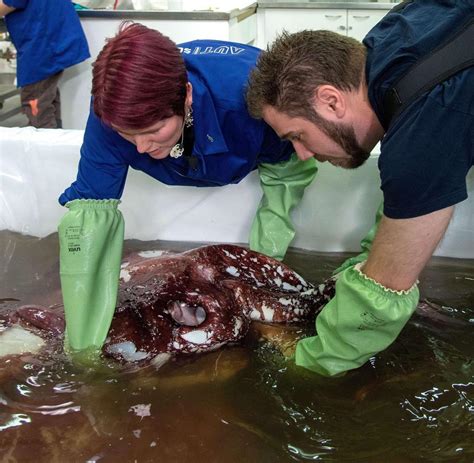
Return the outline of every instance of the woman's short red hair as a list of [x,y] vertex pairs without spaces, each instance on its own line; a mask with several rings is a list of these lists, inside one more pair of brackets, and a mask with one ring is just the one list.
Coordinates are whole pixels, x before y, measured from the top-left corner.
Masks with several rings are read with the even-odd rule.
[[93,65],[92,95],[95,114],[105,123],[123,129],[140,130],[151,126],[163,119],[175,115],[184,115],[184,107],[186,92],[187,75],[184,61],[179,50],[173,41],[156,30],[152,30],[141,24],[128,22],[121,25],[117,35],[108,40]]

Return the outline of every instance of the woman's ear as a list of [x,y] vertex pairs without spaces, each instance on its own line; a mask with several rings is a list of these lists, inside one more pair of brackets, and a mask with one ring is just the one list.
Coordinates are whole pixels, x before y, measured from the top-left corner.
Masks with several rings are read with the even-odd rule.
[[335,122],[343,118],[346,112],[346,99],[344,93],[335,87],[334,86],[325,84],[318,87],[314,92],[314,97],[313,102],[317,110],[318,114],[328,120]]
[[185,106],[190,107],[192,106],[192,100],[193,102],[192,93],[192,84],[189,82],[187,82],[186,87],[186,93]]

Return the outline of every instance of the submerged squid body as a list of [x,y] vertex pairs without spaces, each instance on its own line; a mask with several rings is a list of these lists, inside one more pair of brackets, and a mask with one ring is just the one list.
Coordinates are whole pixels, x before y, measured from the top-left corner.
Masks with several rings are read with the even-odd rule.
[[178,254],[149,257],[145,254],[136,255],[122,265],[120,290],[117,307],[107,341],[104,347],[104,353],[115,357],[119,355],[141,359],[155,356],[160,353],[188,353],[212,351],[227,343],[237,341],[245,335],[252,320],[274,323],[290,323],[313,319],[327,300],[319,290],[282,263],[271,258],[235,245],[211,245]]
[[[247,332],[251,321],[286,324],[314,320],[317,314],[334,295],[336,279],[331,277],[319,286],[311,285],[295,272],[277,260],[235,245],[211,245],[177,254],[158,252],[147,252],[131,255],[122,265],[117,306],[103,351],[104,355],[124,362],[149,361],[159,364],[167,359],[163,354],[210,352],[228,343],[239,341]],[[4,308],[0,312],[0,357],[13,356],[26,352],[36,352],[46,346],[51,353],[62,349],[64,328],[64,313],[61,305],[47,307],[29,305],[13,309]],[[418,307],[418,314],[443,324],[454,323],[451,317],[443,314],[440,308],[427,301],[421,301]]]
[[[246,334],[252,320],[273,323],[291,323],[314,319],[317,313],[330,298],[325,291],[306,282],[302,277],[279,261],[235,245],[210,245],[177,254],[157,252],[145,252],[132,255],[122,264],[117,305],[109,333],[103,348],[104,355],[123,361],[150,361],[163,353],[195,353],[212,351],[226,344],[238,341]],[[34,329],[36,333],[49,341],[58,339],[58,333],[64,332],[64,315],[61,308],[55,307],[49,308],[24,306],[9,314],[9,321],[3,315],[3,325],[22,324]],[[44,332],[50,334],[46,339]]]

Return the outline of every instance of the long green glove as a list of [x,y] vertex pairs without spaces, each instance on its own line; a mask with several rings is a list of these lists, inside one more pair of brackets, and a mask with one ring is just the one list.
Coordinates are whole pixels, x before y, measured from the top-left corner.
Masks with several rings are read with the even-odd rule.
[[124,223],[122,215],[118,209],[119,200],[74,200],[66,204],[69,210],[62,219],[58,227],[60,248],[60,274],[67,329],[67,342],[74,351],[89,348],[101,348],[106,338],[116,306],[124,232]]
[[336,275],[340,273],[350,267],[367,260],[371,247],[379,226],[380,221],[383,215],[383,202],[381,202],[376,213],[375,222],[367,234],[362,240],[360,244],[362,251],[361,253],[344,261],[337,269],[333,271],[332,275]]
[[302,162],[294,152],[290,159],[276,164],[263,163],[258,166],[263,195],[251,228],[249,241],[250,249],[280,260],[284,258],[288,247],[295,235],[294,227],[290,215],[292,208],[300,202],[305,189],[313,180],[317,172],[316,162],[314,158]]
[[408,291],[394,291],[386,288],[363,274],[359,268],[362,264],[357,265],[344,271],[336,281],[336,295],[323,309],[316,320],[317,336],[305,338],[298,342],[295,355],[296,364],[326,376],[333,376],[358,367],[365,363],[371,356],[387,348],[396,338],[415,310],[419,299],[419,292],[416,284]]

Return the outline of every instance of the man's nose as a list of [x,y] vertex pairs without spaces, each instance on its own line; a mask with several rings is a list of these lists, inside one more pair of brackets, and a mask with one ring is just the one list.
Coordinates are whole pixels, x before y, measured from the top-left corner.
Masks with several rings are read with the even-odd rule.
[[294,140],[293,145],[293,146],[297,155],[300,160],[304,161],[314,156],[314,154],[305,147],[301,142],[295,141]]

